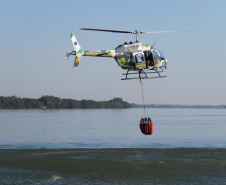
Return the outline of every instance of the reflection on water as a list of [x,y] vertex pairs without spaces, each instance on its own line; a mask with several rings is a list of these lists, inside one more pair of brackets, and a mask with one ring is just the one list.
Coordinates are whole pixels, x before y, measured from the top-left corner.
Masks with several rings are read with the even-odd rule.
[[141,133],[139,127],[139,123],[143,109],[121,109],[119,110],[113,109],[65,110],[0,110],[0,148],[176,148],[181,147],[226,148],[226,110],[222,109],[162,109],[146,109],[152,119],[154,124],[154,133],[150,136],[146,136]]

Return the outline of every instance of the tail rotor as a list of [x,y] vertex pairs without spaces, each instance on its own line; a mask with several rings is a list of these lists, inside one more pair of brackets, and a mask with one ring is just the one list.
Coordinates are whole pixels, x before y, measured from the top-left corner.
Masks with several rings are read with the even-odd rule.
[[76,55],[76,52],[75,51],[71,51],[69,52],[65,54],[64,53],[65,59],[67,59],[72,55]]

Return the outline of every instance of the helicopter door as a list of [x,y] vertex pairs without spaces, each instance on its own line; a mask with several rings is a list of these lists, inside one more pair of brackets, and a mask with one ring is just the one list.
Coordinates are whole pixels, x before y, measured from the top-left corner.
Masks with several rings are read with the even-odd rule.
[[157,51],[153,51],[154,65],[155,67],[159,67],[160,62],[161,60],[159,55]]
[[149,67],[153,67],[154,65],[154,61],[153,56],[151,51],[145,51],[144,53],[145,55],[146,65],[149,69]]
[[146,65],[143,53],[137,53],[136,55],[135,53],[136,68],[140,69],[144,69],[146,66]]

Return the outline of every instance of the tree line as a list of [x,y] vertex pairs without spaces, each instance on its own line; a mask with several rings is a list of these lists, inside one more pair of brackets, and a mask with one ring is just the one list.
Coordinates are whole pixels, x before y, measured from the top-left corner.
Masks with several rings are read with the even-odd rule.
[[131,105],[127,102],[124,101],[120,98],[113,98],[112,100],[106,101],[80,100],[82,101],[80,101],[72,99],[62,99],[58,97],[50,96],[41,96],[43,97],[37,99],[29,98],[22,98],[15,96],[10,96],[6,97],[0,96],[0,109],[92,109],[101,108],[99,109],[112,108],[131,108]]

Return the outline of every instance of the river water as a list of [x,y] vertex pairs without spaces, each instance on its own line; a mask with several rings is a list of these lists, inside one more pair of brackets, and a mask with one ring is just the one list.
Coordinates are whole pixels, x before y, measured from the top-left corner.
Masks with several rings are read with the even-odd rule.
[[139,124],[143,109],[104,109],[72,110],[0,110],[0,149],[16,149],[55,148],[179,148],[181,147],[186,148],[190,147],[201,148],[226,148],[226,110],[222,109],[146,109],[154,124],[154,131],[152,135],[147,136],[142,134],[139,128]]
[[146,109],[154,124],[154,134],[147,136],[142,134],[139,129],[139,124],[143,109],[113,109],[65,110],[0,110],[0,184],[124,184],[225,184],[226,180],[226,110],[220,109],[162,109]]

